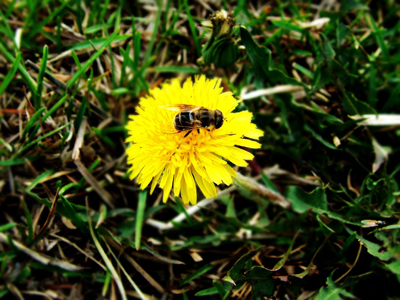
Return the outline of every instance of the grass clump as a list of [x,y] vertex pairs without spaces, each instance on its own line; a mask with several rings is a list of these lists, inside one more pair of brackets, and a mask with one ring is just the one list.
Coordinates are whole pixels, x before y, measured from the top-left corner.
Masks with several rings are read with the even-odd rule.
[[[243,1],[202,2],[174,1],[137,3],[101,1],[6,1],[0,5],[0,155],[0,297],[28,298],[33,295],[78,299],[95,298],[192,299],[202,296],[214,299],[240,298],[251,299],[327,299],[352,298],[397,299],[399,282],[399,154],[400,117],[398,67],[398,4],[394,1],[379,2],[353,1],[338,2],[281,1],[264,4]],[[255,157],[241,172],[237,185],[218,187],[216,200],[198,198],[198,206],[185,206],[177,196],[162,204],[162,191],[158,189],[151,195],[129,179],[125,140],[128,115],[134,114],[140,98],[169,79],[194,75],[221,78],[221,86],[243,99],[234,112],[249,110],[254,116],[253,121],[264,133],[261,149],[251,150]],[[202,60],[203,46],[218,52],[225,47],[207,44],[211,30],[199,25],[218,10],[231,12],[236,24],[225,41],[234,51],[234,63],[215,64],[213,54]]]

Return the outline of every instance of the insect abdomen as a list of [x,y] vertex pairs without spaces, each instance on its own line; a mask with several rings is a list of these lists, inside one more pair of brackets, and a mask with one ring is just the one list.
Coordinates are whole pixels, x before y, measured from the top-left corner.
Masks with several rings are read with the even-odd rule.
[[189,129],[189,128],[193,127],[194,121],[195,121],[193,112],[189,112],[191,111],[187,112],[181,112],[175,116],[174,123],[175,128],[180,131]]

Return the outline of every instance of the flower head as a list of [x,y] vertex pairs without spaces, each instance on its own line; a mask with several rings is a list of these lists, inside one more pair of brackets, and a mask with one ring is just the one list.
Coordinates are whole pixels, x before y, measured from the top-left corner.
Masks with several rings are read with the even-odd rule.
[[203,26],[212,28],[212,33],[210,38],[204,46],[202,50],[204,65],[209,65],[213,64],[217,68],[228,68],[238,60],[239,56],[239,48],[232,35],[236,20],[237,19],[232,18],[232,14],[221,9],[211,16],[210,20],[203,22]]
[[[215,184],[232,184],[232,179],[236,174],[228,162],[240,166],[247,166],[246,160],[254,159],[252,154],[238,147],[260,148],[260,144],[250,139],[257,139],[264,134],[251,123],[252,114],[247,111],[232,113],[239,101],[234,98],[231,92],[222,92],[219,79],[208,80],[205,76],[195,77],[194,83],[189,77],[181,86],[181,79],[174,79],[158,88],[152,90],[148,96],[141,98],[139,105],[136,110],[137,115],[131,115],[127,127],[129,136],[126,141],[132,143],[127,150],[128,164],[132,165],[129,170],[131,179],[137,178],[140,188],[144,190],[151,182],[151,194],[158,183],[163,190],[163,199],[165,203],[172,188],[176,197],[181,194],[184,203],[196,204],[197,198],[196,183],[207,198],[216,196],[216,189]],[[219,128],[212,127],[193,130],[188,135],[188,130],[180,131],[175,128],[174,120],[179,112],[165,108],[177,104],[193,105],[211,110],[220,110],[224,117],[223,125]]]

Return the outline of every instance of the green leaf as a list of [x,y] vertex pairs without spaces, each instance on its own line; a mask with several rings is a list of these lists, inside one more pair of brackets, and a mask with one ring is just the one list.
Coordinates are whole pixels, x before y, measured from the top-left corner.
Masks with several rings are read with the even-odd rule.
[[147,190],[143,190],[145,191],[140,191],[139,196],[138,205],[136,215],[135,236],[135,244],[136,250],[139,250],[140,248],[141,237],[143,224],[144,218],[144,212],[146,204],[147,192]]
[[350,221],[340,214],[329,210],[326,195],[324,189],[318,187],[310,193],[305,192],[302,188],[294,186],[290,186],[286,192],[286,199],[292,203],[293,210],[299,213],[303,213],[310,209],[314,212],[320,214],[326,214],[329,218],[341,221],[341,222],[354,225],[361,226],[361,222]]
[[257,282],[253,286],[253,294],[256,299],[264,299],[268,297],[272,296],[275,291],[276,280],[272,278],[273,273],[269,271],[262,267],[256,266],[249,271],[246,275],[247,280],[251,282]]
[[345,92],[342,104],[345,111],[350,115],[354,115],[361,114],[359,115],[370,114],[377,114],[377,112],[370,106],[366,103],[362,101],[360,101],[355,97],[353,93],[349,92]]
[[350,297],[351,298],[355,298],[355,297],[344,289],[340,287],[336,286],[332,279],[332,274],[327,280],[327,286],[320,289],[320,290],[315,300],[332,300],[345,299],[340,296]]
[[256,74],[265,77],[270,81],[274,83],[281,81],[290,84],[295,85],[299,85],[307,89],[306,85],[294,79],[289,77],[280,70],[271,67],[271,51],[265,47],[261,47],[256,44],[248,30],[244,27],[240,27],[240,33],[242,41],[246,48],[246,51],[250,58],[253,64]]
[[65,103],[68,98],[68,95],[66,94],[54,105],[48,111],[42,118],[42,122],[45,122],[47,118],[51,116],[55,111]]
[[37,161],[43,159],[43,156],[33,156],[31,157],[26,157],[17,159],[1,160],[0,161],[0,166],[11,166],[23,164],[26,164],[26,160],[30,161],[31,162]]
[[321,136],[315,131],[307,124],[304,127],[305,130],[309,132],[313,135],[315,139],[322,143],[322,144],[330,149],[335,150],[337,150],[337,147],[336,147],[332,144],[323,139],[322,136]]
[[389,59],[389,51],[387,45],[383,36],[383,33],[387,30],[383,29],[379,29],[378,25],[376,23],[371,14],[367,14],[367,16],[370,22],[367,22],[367,23],[372,25],[372,29],[374,30],[373,34],[375,37],[380,50],[381,50],[382,56],[385,61],[388,61]]
[[193,74],[197,74],[199,73],[199,69],[194,67],[182,66],[173,65],[169,66],[158,66],[151,69],[152,71],[162,73],[182,73]]
[[236,285],[236,282],[245,278],[244,276],[245,268],[244,268],[248,260],[250,259],[263,249],[263,247],[259,247],[259,248],[253,250],[242,256],[234,265],[228,272],[228,275],[221,280],[226,281],[231,283]]
[[218,290],[219,289],[215,286],[198,292],[194,295],[196,296],[206,296],[219,294]]
[[156,17],[154,21],[154,27],[152,35],[150,39],[150,41],[147,47],[147,49],[144,57],[144,61],[145,63],[149,61],[149,59],[152,54],[154,44],[156,39],[157,33],[159,29],[159,25],[161,17],[162,9],[162,5],[163,5],[161,1],[156,1],[156,5],[158,6],[158,9]]
[[292,203],[293,210],[299,213],[302,213],[310,209],[317,208],[324,210],[328,210],[328,206],[326,197],[325,192],[322,188],[316,188],[310,193],[305,192],[302,188],[294,186],[290,186],[287,190],[286,195],[286,199]]
[[288,249],[284,255],[279,261],[272,269],[267,269],[270,271],[277,271],[282,268],[285,263],[287,260],[292,250],[294,244],[296,240],[299,233],[299,230],[294,237],[291,244],[290,245]]
[[42,115],[43,113],[46,109],[47,108],[43,107],[36,111],[36,112],[30,119],[27,123],[22,133],[22,137],[24,137],[29,131],[32,127],[39,119]]
[[[35,82],[31,77],[22,64],[18,64],[18,67],[19,73],[23,79],[29,90],[30,90],[33,95],[37,93],[36,92],[37,87]],[[0,52],[2,52],[6,59],[12,63],[14,64],[16,58],[13,57],[7,50],[0,41]]]
[[31,191],[40,181],[48,177],[54,173],[54,171],[52,170],[48,170],[38,175],[27,188],[27,191]]
[[46,135],[41,136],[35,140],[31,142],[29,142],[17,152],[14,156],[14,158],[20,155],[32,146],[36,144],[50,136],[62,130],[71,124],[69,123],[68,123],[64,125],[60,127],[59,127],[52,131],[45,134]]
[[[109,28],[113,25],[109,24],[97,24],[86,28],[84,31],[85,34],[92,34],[96,32],[104,29],[105,28]],[[74,45],[74,46],[75,47],[77,44]]]
[[181,286],[197,278],[211,270],[215,267],[215,266],[208,264],[205,265],[192,274],[186,277],[181,281],[180,286]]
[[61,204],[63,208],[64,214],[65,217],[72,221],[74,225],[78,228],[84,233],[89,233],[89,231],[86,223],[82,219],[73,207],[71,203],[62,195],[60,195],[60,201],[59,205]]
[[88,106],[88,102],[86,98],[87,97],[83,97],[82,102],[81,100],[81,104],[79,107],[74,123],[75,132],[77,133],[78,132],[82,122],[83,118],[85,114],[85,112]]
[[386,266],[391,272],[395,274],[400,275],[400,260],[397,260],[388,264],[386,264]]
[[340,47],[341,44],[345,37],[346,37],[351,34],[351,32],[350,28],[339,21],[337,21],[337,47]]
[[0,228],[0,232],[6,231],[11,229],[15,227],[17,225],[14,223],[6,223],[8,224],[1,225]]
[[196,27],[194,23],[193,18],[190,12],[190,8],[188,2],[188,0],[184,0],[184,4],[186,12],[187,17],[191,31],[193,39],[195,44],[197,56],[200,57],[201,55],[201,48],[199,39],[197,35],[198,35],[196,31]]
[[301,27],[290,22],[291,21],[281,20],[272,20],[273,25],[277,26],[277,27],[285,29],[291,31],[295,31],[301,33],[303,33],[304,29]]
[[74,85],[75,83],[79,78],[86,70],[105,50],[111,42],[114,42],[117,37],[118,33],[120,32],[120,28],[117,28],[112,35],[105,40],[100,47],[84,64],[81,69],[78,70],[68,82],[67,85],[70,87]]
[[42,93],[43,89],[43,85],[44,75],[46,71],[48,52],[48,47],[46,44],[43,49],[43,54],[39,71],[37,79],[37,90],[35,95],[34,96],[34,106],[35,110],[38,110],[41,106]]
[[388,251],[381,250],[382,246],[369,241],[361,236],[357,235],[357,239],[365,246],[370,254],[380,259],[380,260],[387,261],[398,256],[395,253],[389,249]]
[[332,60],[335,56],[336,54],[329,42],[325,34],[321,32],[320,34],[322,42],[322,53],[324,57],[328,62]]
[[116,146],[114,142],[106,135],[104,134],[103,130],[99,130],[98,128],[92,127],[93,131],[106,143],[110,146],[114,148],[116,148]]
[[42,28],[62,12],[64,11],[66,6],[70,4],[73,0],[68,0],[70,1],[61,1],[62,3],[62,5],[61,5],[54,10],[45,18],[39,23],[34,25],[28,32],[27,37],[27,39],[30,39],[34,37],[38,32],[42,30]]
[[21,52],[18,52],[16,57],[9,71],[5,77],[3,81],[0,86],[0,94],[1,96],[8,86],[13,80],[17,70],[18,69],[21,57]]

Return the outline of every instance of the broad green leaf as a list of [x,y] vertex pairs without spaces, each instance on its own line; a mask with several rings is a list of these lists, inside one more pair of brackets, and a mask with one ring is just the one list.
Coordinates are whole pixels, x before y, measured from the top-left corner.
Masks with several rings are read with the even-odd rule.
[[67,218],[74,223],[74,225],[80,229],[83,233],[89,233],[87,226],[87,224],[83,221],[81,217],[73,207],[69,201],[62,195],[60,195],[60,201],[59,205],[61,204],[63,207],[65,213],[65,217]]
[[306,85],[294,79],[289,77],[280,70],[271,67],[271,51],[265,47],[261,47],[256,44],[248,30],[242,26],[240,29],[240,33],[242,41],[246,48],[246,51],[250,58],[253,64],[253,68],[254,68],[257,75],[266,77],[270,82],[275,83],[281,81],[289,84],[302,86],[307,89]]
[[[328,277],[327,281],[327,285],[328,286],[321,288],[315,300],[335,300],[351,298],[355,298],[354,296],[341,287],[338,286],[333,282],[332,277]],[[348,298],[345,298],[340,296],[344,296]]]
[[317,208],[326,211],[328,210],[328,206],[325,191],[321,188],[316,188],[310,193],[305,192],[302,188],[294,186],[290,186],[287,191],[286,195],[286,199],[292,203],[292,207],[297,213],[302,213],[310,209]]
[[250,259],[263,249],[263,247],[260,247],[256,249],[249,252],[241,257],[228,272],[228,275],[221,280],[223,280],[231,283],[235,285],[238,280],[241,280],[245,278],[244,273],[246,271],[244,267],[249,259]]
[[377,112],[365,102],[361,101],[360,101],[355,97],[353,93],[349,92],[346,92],[343,98],[343,100],[342,104],[345,111],[350,115],[354,115],[361,114],[359,115],[370,114],[377,114]]

